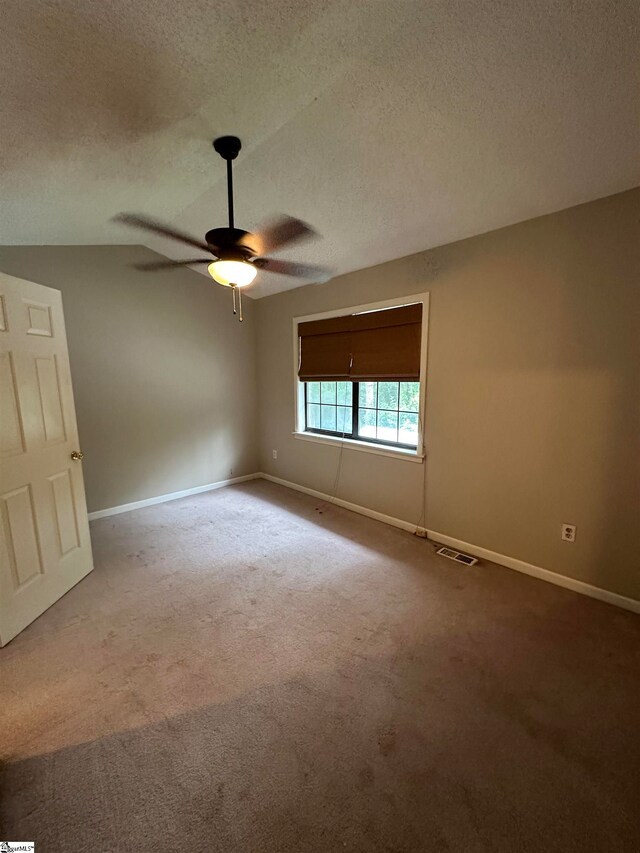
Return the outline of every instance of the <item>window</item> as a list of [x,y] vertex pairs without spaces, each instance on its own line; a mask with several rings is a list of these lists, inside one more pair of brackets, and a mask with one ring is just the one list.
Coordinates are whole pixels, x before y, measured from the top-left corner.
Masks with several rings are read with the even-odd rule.
[[304,382],[305,408],[305,431],[314,433],[336,435],[378,443],[414,449],[418,446],[420,382]]
[[399,454],[419,462],[424,458],[422,427],[426,390],[428,294],[424,293],[401,298],[293,319],[296,403],[295,414],[295,436],[327,444],[342,438],[354,449],[389,455]]

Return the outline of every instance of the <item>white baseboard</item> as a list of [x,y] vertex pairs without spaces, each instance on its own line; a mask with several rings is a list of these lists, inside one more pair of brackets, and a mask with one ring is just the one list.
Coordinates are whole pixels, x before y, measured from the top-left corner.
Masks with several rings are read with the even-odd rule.
[[333,504],[379,521],[415,533],[416,525],[402,520],[370,509],[344,500],[321,492],[265,473],[260,473],[259,477],[294,490],[304,493],[325,501],[329,501]]
[[266,473],[258,472],[126,504],[89,513],[89,520],[94,520],[193,495],[260,478],[312,496],[373,519],[418,535],[426,533],[429,539],[556,585],[591,597],[636,613],[640,613],[640,601],[619,594],[520,560],[455,538],[430,529],[417,528],[415,524],[350,502],[278,477]]
[[115,515],[153,505],[170,501],[189,496],[222,488],[231,485],[259,478],[263,475],[257,473],[246,475],[199,486],[138,501],[92,512],[88,514],[89,521]]
[[[517,571],[559,586],[617,606],[640,614],[640,601],[534,565],[446,535],[430,529],[425,529],[429,539]],[[333,498],[329,495],[307,487],[261,472],[257,476],[294,490],[302,492],[371,518],[419,535],[425,531],[414,524],[338,498]]]
[[428,537],[434,541],[462,551],[556,585],[631,611],[640,614],[640,601],[622,595],[523,561],[513,557],[503,555],[485,548],[433,531],[429,530]]

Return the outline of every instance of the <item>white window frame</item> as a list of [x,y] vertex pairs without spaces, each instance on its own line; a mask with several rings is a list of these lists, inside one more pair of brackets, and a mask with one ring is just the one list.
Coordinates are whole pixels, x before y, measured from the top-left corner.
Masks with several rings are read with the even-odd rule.
[[[294,400],[294,425],[293,434],[295,438],[321,444],[343,446],[347,448],[421,463],[425,456],[425,430],[428,340],[429,292],[424,292],[381,301],[342,308],[293,318],[293,378]],[[299,339],[298,324],[305,322],[408,305],[422,302],[422,317],[420,363],[419,424],[418,444],[416,450],[377,444],[365,440],[315,434],[305,431],[304,384],[298,379],[299,359]]]

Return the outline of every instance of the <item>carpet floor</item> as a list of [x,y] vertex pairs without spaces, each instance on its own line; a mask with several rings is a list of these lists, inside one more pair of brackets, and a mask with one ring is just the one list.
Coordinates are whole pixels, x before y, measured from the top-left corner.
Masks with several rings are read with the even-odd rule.
[[469,568],[436,556],[431,542],[264,481],[257,481],[92,522],[95,571],[0,652],[2,837],[36,841],[36,853],[150,853],[158,850],[234,853],[473,851],[497,853],[640,850],[640,711],[640,619],[630,613],[488,563]]

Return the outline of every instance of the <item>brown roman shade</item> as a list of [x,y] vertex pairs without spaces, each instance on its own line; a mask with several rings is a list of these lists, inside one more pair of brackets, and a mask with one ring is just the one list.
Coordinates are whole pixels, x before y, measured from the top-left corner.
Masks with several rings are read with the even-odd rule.
[[417,303],[401,307],[299,323],[300,351],[299,380],[304,381],[417,381],[420,377],[420,358],[422,315],[422,303]]

